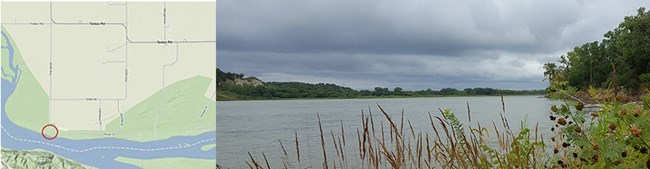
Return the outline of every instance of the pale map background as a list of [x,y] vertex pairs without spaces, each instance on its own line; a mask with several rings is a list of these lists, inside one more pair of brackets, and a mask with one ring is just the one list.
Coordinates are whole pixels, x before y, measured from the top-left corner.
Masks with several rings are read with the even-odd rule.
[[[195,135],[215,130],[216,25],[215,2],[196,2],[192,3],[176,2],[68,2],[2,2],[2,29],[10,34],[26,66],[21,68],[30,71],[36,87],[31,89],[22,101],[31,100],[30,106],[23,105],[20,99],[8,100],[6,108],[9,118],[18,125],[27,129],[40,132],[42,126],[49,123],[57,126],[60,131],[58,137],[73,139],[84,139],[110,137],[138,141],[153,141],[181,135]],[[37,112],[28,116],[12,112]],[[31,77],[22,77],[21,81],[27,81]],[[3,70],[8,71],[3,62]],[[17,87],[15,95],[20,94]]]

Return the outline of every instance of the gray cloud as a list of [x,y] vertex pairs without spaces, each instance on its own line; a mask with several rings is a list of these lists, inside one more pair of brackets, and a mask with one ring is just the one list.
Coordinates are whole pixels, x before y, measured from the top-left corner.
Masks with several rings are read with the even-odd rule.
[[560,0],[538,1],[503,0],[485,1],[456,0],[428,1],[381,1],[371,0],[349,1],[338,0],[330,1],[313,1],[291,0],[274,1],[224,0],[217,3],[217,65],[227,71],[239,72],[259,77],[267,81],[285,81],[328,82],[360,89],[368,89],[377,86],[393,87],[401,86],[407,89],[485,87],[523,89],[544,88],[541,64],[553,60],[575,46],[600,39],[605,32],[616,27],[626,15],[633,15],[638,7],[648,6],[648,2],[636,1],[625,4],[612,1],[572,1]]

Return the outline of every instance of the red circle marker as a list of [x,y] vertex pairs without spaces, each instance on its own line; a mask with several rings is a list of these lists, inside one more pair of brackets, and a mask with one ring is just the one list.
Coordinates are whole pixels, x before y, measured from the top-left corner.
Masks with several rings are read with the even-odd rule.
[[[44,138],[48,140],[53,140],[58,136],[59,132],[58,128],[54,125],[52,124],[48,124],[43,127],[41,132],[43,137]],[[56,131],[56,134],[52,137],[47,137],[44,132],[44,130],[49,126],[53,127]]]

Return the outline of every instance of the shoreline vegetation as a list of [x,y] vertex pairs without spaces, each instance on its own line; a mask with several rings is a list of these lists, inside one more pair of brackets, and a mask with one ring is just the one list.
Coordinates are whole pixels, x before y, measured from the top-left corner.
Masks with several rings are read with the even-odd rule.
[[[355,97],[343,98],[333,97],[311,98],[275,98],[267,99],[269,98],[249,99],[228,99],[216,100],[219,101],[266,101],[287,100],[317,100],[340,99],[380,99],[403,98],[428,98],[455,97],[488,97],[492,96],[493,97],[497,97],[501,95],[435,95],[433,96],[369,96]],[[520,94],[516,95],[503,95],[506,96],[538,96],[541,98],[545,98],[547,97],[543,94]]]
[[[501,95],[500,112],[500,121],[489,124],[472,123],[471,106],[467,103],[468,124],[463,124],[450,109],[437,109],[442,116],[428,115],[430,129],[414,130],[410,119],[404,119],[404,112],[398,117],[388,115],[381,106],[361,112],[361,124],[355,131],[344,127],[343,123],[337,126],[322,127],[319,113],[315,113],[319,129],[322,158],[312,163],[312,156],[320,154],[317,152],[307,157],[301,157],[300,151],[306,143],[301,143],[301,133],[294,131],[293,141],[286,143],[279,141],[278,148],[282,150],[283,154],[252,154],[248,152],[249,159],[241,159],[248,167],[257,169],[272,168],[269,164],[269,160],[280,159],[284,168],[650,168],[650,147],[647,142],[650,136],[650,97],[645,96],[640,103],[623,103],[615,101],[604,102],[601,109],[588,109],[582,102],[558,104],[550,106],[548,119],[554,124],[552,128],[539,128],[539,124],[528,124],[524,118],[518,126],[507,120],[505,103]],[[549,136],[540,134],[540,130],[551,130],[553,134]],[[356,133],[356,137],[345,139],[345,132]],[[379,110],[380,118],[373,116],[373,110]]]
[[[566,96],[572,96],[592,102],[612,101],[631,102],[638,102],[642,96],[650,92],[650,13],[642,7],[637,10],[637,15],[625,17],[618,27],[605,33],[603,40],[587,43],[576,47],[565,55],[561,55],[558,61],[544,64],[544,80],[548,80],[549,85],[546,89],[548,93],[556,93],[560,95],[550,95],[549,98],[562,98]],[[590,99],[589,95],[596,96]]]
[[[500,111],[501,122],[482,127],[480,124],[467,126],[461,122],[450,109],[438,109],[443,116],[433,116],[430,112],[428,118],[430,129],[415,131],[410,119],[404,119],[404,111],[397,117],[391,116],[378,104],[375,109],[369,109],[361,112],[361,126],[355,130],[344,128],[343,122],[338,126],[324,127],[321,123],[320,115],[316,113],[320,135],[321,150],[324,158],[320,161],[311,162],[311,156],[302,158],[299,154],[305,143],[301,144],[300,133],[294,132],[295,140],[289,143],[283,143],[279,140],[279,146],[282,150],[283,154],[268,156],[264,153],[254,155],[249,152],[249,159],[244,160],[248,167],[257,169],[272,168],[269,164],[269,159],[282,159],[282,165],[286,168],[446,168],[528,168],[532,166],[541,167],[545,166],[544,159],[545,144],[541,137],[536,136],[539,128],[532,129],[524,128],[527,124],[522,124],[522,128],[511,128],[503,113],[505,113],[505,107]],[[345,132],[356,133],[356,138],[345,138]],[[499,144],[492,147],[490,137],[496,137]],[[372,115],[374,110],[378,110],[381,118]],[[471,114],[470,104],[466,113]],[[501,106],[505,105],[501,95]],[[493,128],[496,133],[490,132]]]
[[240,73],[224,72],[217,68],[217,101],[248,100],[284,100],[307,99],[353,99],[376,98],[408,98],[431,97],[478,96],[520,95],[543,95],[547,92],[544,90],[505,90],[489,88],[467,88],[460,90],[453,88],[445,88],[438,90],[426,89],[428,90],[409,91],[405,90],[400,87],[396,87],[392,89],[381,87],[375,87],[374,90],[357,90],[347,87],[339,86],[335,84],[322,83],[314,84],[298,82],[263,82],[255,77],[245,77],[245,75]]

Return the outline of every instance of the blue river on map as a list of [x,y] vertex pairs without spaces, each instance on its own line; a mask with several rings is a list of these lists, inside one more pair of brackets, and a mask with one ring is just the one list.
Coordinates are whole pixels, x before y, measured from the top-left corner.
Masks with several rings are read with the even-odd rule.
[[118,156],[130,158],[143,159],[168,158],[175,158],[177,157],[216,160],[216,149],[214,148],[204,152],[200,148],[205,145],[216,143],[216,131],[206,133],[194,136],[179,136],[157,141],[139,142],[120,139],[108,138],[77,140],[72,140],[64,138],[57,138],[53,140],[47,140],[43,138],[40,132],[35,132],[16,125],[6,116],[5,105],[7,100],[14,91],[20,79],[21,68],[13,63],[14,53],[14,47],[3,30],[2,35],[8,44],[2,47],[8,49],[9,53],[9,64],[14,73],[14,77],[11,81],[2,79],[1,86],[1,99],[2,122],[1,147],[17,150],[26,150],[43,149],[54,153],[65,158],[71,159],[89,166],[100,168],[140,168],[130,164],[118,162],[114,160]]

